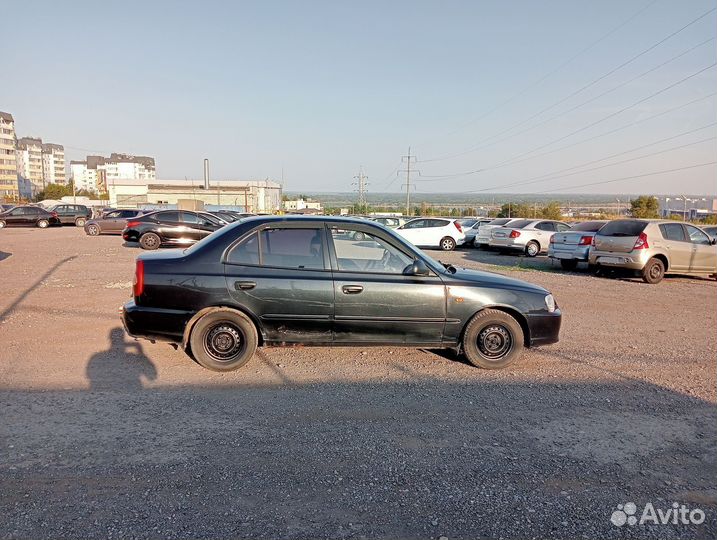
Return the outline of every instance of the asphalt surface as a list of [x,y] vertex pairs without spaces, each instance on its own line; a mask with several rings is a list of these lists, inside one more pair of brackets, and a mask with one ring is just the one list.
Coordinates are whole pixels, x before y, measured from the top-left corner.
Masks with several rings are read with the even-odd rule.
[[[717,282],[703,279],[671,278],[654,287],[635,280],[596,278],[582,271],[565,274],[544,258],[531,259],[467,249],[433,256],[455,264],[496,271],[545,286],[553,292],[565,315],[560,344],[528,351],[520,366],[497,372],[475,369],[449,352],[395,348],[319,348],[263,349],[240,371],[223,375],[205,371],[171,346],[130,340],[123,334],[116,309],[129,297],[136,249],[123,246],[119,237],[86,237],[79,228],[0,230],[0,538],[441,538],[714,538],[717,530],[716,437]],[[706,512],[702,525],[612,525],[610,515],[626,502],[668,510],[673,502]]]

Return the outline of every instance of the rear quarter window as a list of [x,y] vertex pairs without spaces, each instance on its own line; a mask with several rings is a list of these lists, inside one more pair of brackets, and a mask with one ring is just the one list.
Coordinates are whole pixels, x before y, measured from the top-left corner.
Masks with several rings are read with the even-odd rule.
[[610,222],[600,229],[599,232],[601,236],[628,237],[638,236],[642,233],[648,222],[635,220],[622,220],[620,221],[614,221]]

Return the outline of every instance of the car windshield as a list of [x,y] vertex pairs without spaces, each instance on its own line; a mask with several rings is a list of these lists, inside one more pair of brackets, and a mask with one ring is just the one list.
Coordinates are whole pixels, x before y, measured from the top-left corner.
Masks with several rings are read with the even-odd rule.
[[599,231],[600,236],[625,237],[637,237],[645,228],[648,222],[639,220],[617,220],[608,223],[603,227]]
[[603,221],[590,221],[586,222],[582,222],[575,225],[570,229],[573,231],[592,232],[596,232],[602,228],[607,222]]

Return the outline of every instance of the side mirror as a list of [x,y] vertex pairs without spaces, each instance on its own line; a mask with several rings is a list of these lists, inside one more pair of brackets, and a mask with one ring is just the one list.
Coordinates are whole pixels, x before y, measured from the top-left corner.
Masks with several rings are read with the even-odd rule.
[[711,245],[716,245],[717,243],[717,238],[712,238],[711,241]]
[[412,264],[408,265],[403,272],[404,275],[425,276],[429,276],[429,269],[423,260],[419,259],[415,259]]

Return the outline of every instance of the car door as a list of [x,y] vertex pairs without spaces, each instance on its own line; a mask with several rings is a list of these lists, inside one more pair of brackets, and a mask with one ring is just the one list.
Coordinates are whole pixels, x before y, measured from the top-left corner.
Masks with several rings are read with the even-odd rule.
[[268,224],[252,231],[240,238],[226,253],[224,268],[229,294],[239,305],[243,306],[259,319],[267,341],[293,343],[329,343],[332,339],[332,319],[334,311],[334,286],[330,266],[323,222],[296,224],[284,223],[279,226]]
[[663,244],[668,254],[669,262],[669,270],[674,271],[689,271],[691,265],[692,255],[692,244],[687,239],[684,227],[681,223],[664,223],[659,225],[660,231],[664,240]]
[[451,225],[451,221],[442,219],[429,219],[427,222],[427,229],[425,230],[424,239],[420,245],[430,246],[434,247],[439,246],[442,239],[447,236],[456,236],[457,230],[453,231],[447,230],[446,226]]
[[405,224],[397,229],[400,235],[407,240],[415,245],[420,245],[428,220],[424,219],[416,219]]
[[190,237],[184,224],[180,220],[180,215],[179,211],[173,210],[166,210],[153,215],[151,219],[157,222],[157,231],[165,242],[175,244],[190,244],[195,241]]
[[547,250],[550,240],[552,236],[556,231],[556,224],[551,221],[541,221],[534,226],[536,239],[539,243],[542,251]]
[[8,213],[4,219],[8,226],[27,226],[29,219],[31,216],[26,212],[27,208],[25,207],[16,207]]
[[698,228],[689,224],[685,224],[686,232],[692,246],[692,255],[689,270],[690,272],[707,273],[712,273],[717,272],[717,246],[713,245],[708,235]]
[[185,229],[184,232],[185,236],[192,239],[193,241],[197,241],[208,235],[207,228],[208,224],[203,217],[193,212],[187,211],[180,211],[180,219]]
[[113,233],[117,233],[124,229],[127,220],[123,216],[124,211],[116,210],[106,214],[103,219],[98,219],[97,222],[102,232]]
[[[414,256],[388,233],[354,224],[329,227],[328,236],[334,280],[335,311],[334,316],[334,342],[342,344],[355,343],[439,343],[442,339],[445,322],[445,287],[440,277],[432,272],[427,276],[404,275],[405,268],[413,264]],[[364,239],[360,241],[353,240],[356,231],[364,232]]]

